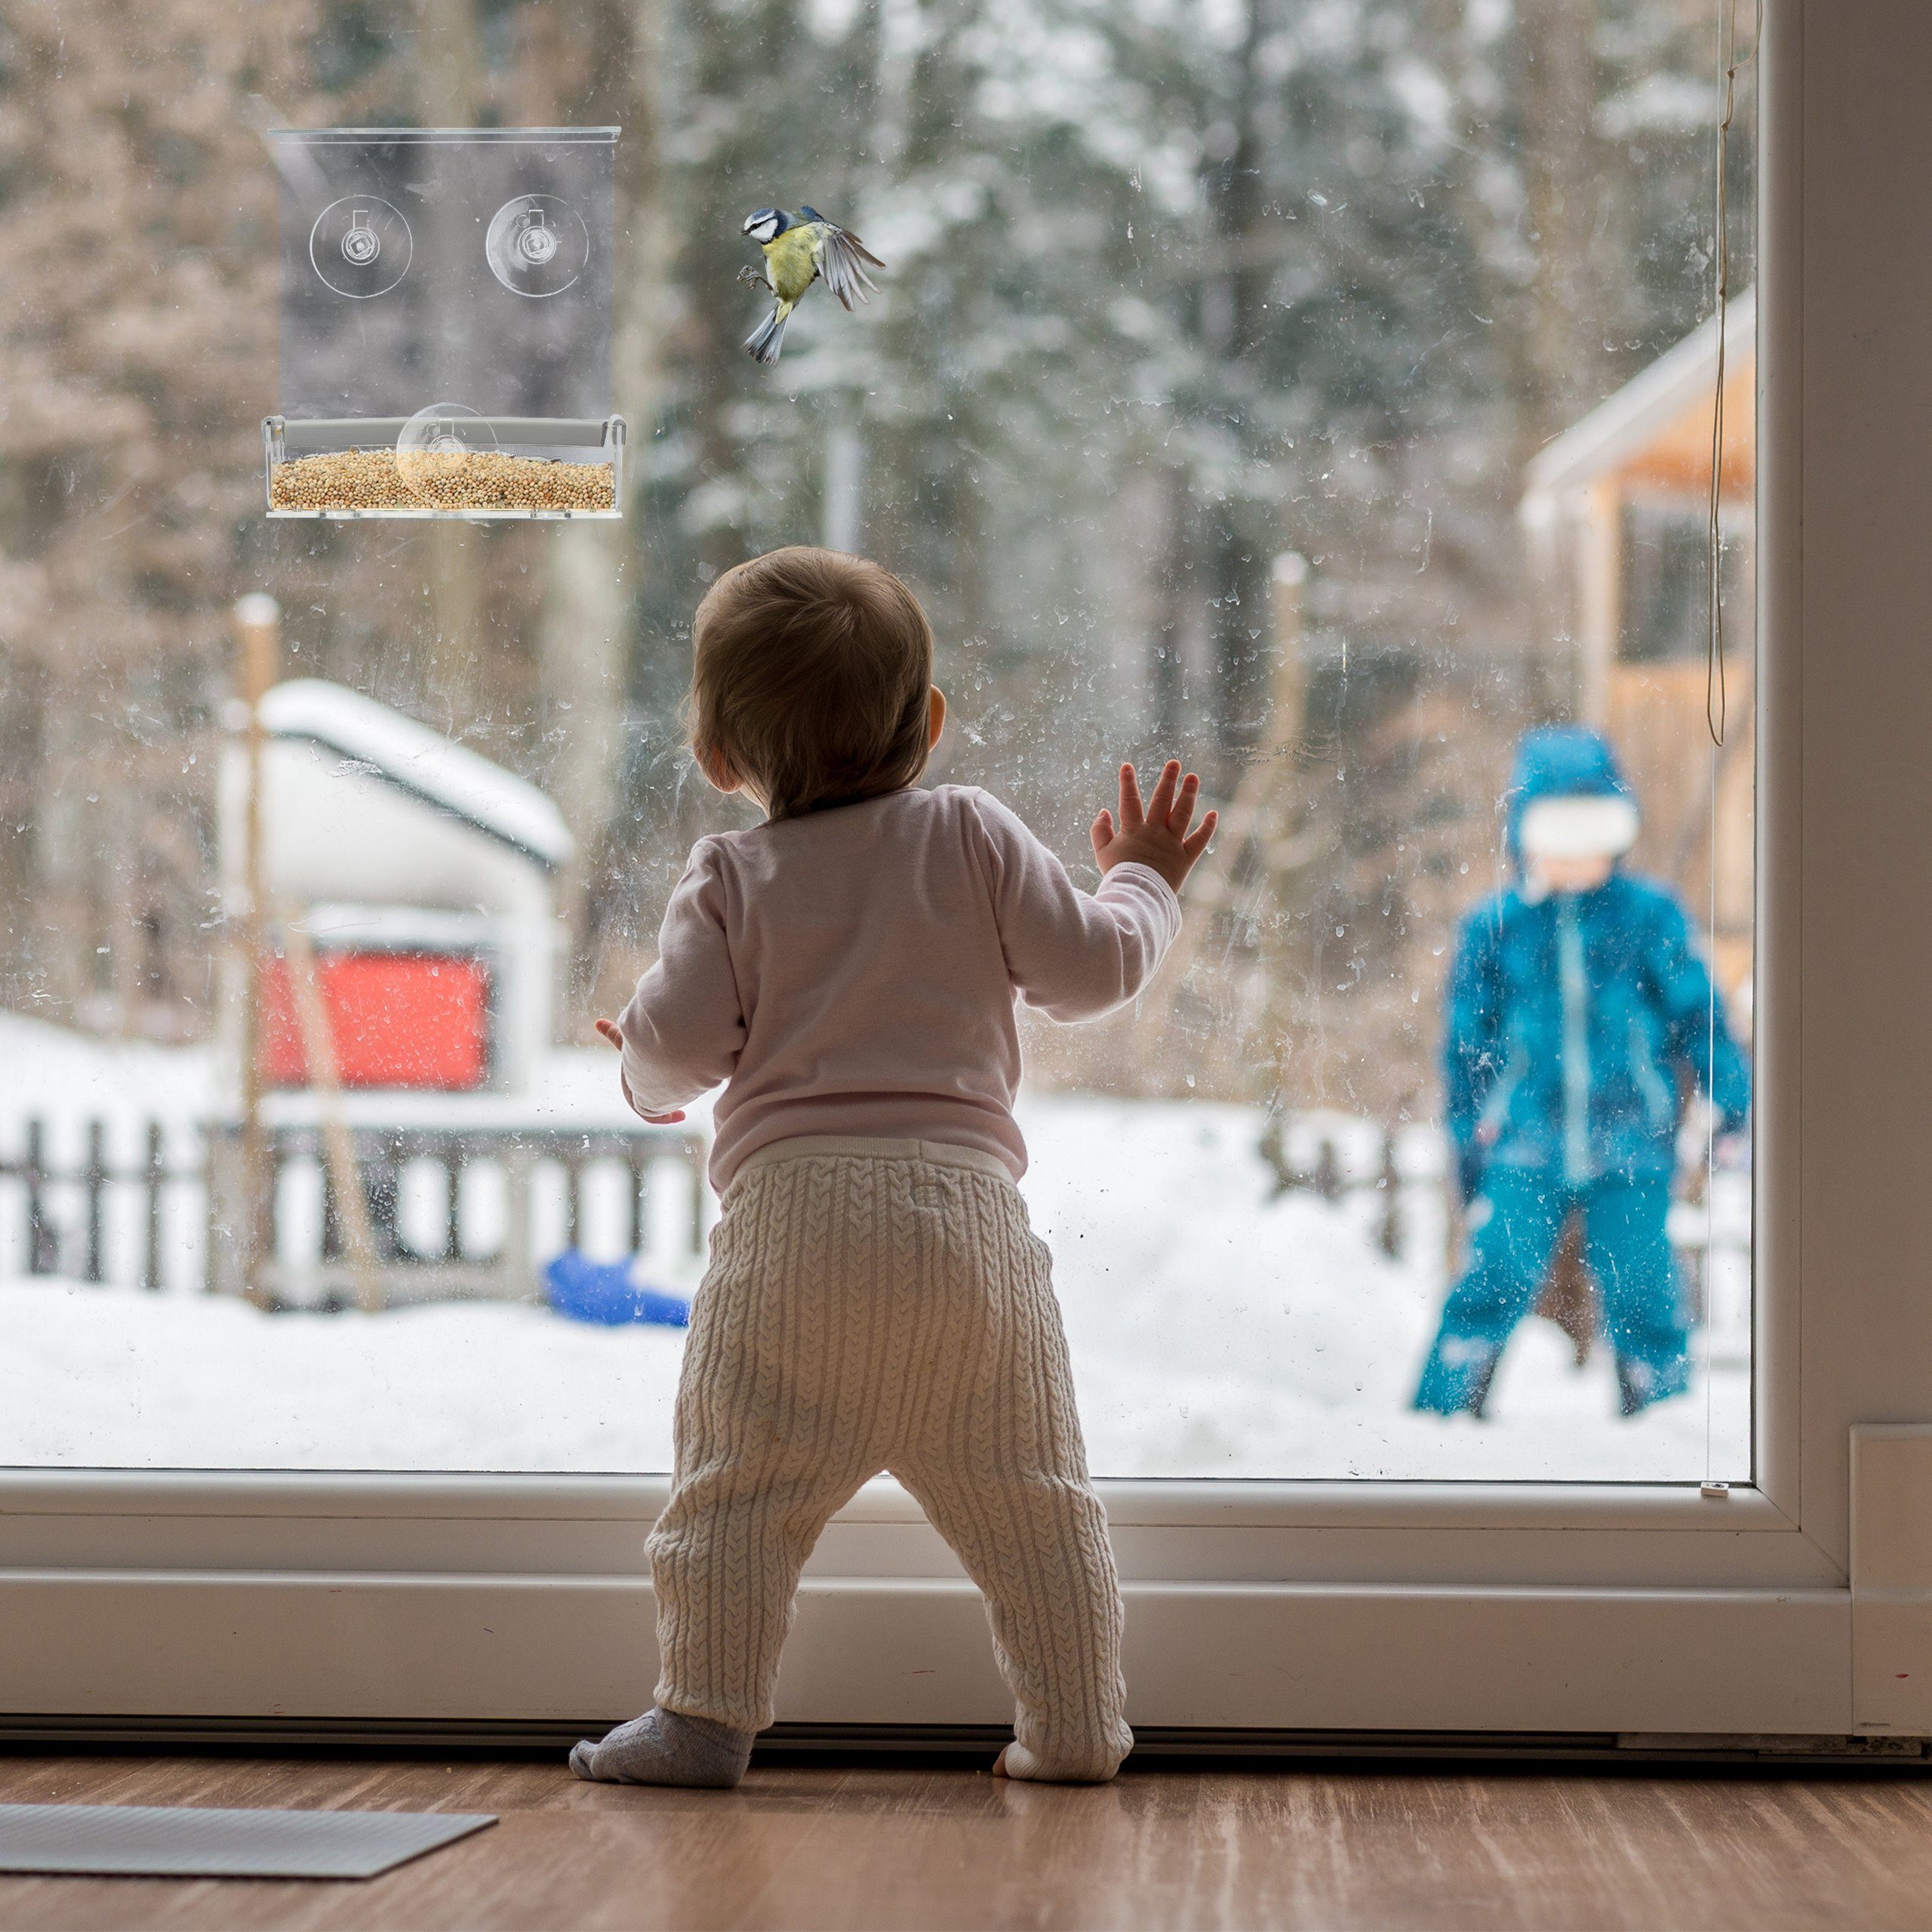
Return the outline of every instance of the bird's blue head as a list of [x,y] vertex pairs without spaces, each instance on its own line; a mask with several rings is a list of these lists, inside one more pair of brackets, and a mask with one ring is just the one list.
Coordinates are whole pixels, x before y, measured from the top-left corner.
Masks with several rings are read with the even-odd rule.
[[761,245],[767,245],[792,225],[789,217],[781,210],[768,207],[753,212],[745,220],[742,230],[745,236]]

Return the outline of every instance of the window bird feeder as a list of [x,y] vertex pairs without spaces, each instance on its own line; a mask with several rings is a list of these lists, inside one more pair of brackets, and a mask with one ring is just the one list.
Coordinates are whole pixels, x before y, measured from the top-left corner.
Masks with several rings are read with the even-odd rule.
[[620,513],[625,423],[611,411],[613,169],[617,128],[585,129],[359,129],[273,131],[269,139],[281,179],[281,411],[263,421],[267,513],[272,518],[616,518]]

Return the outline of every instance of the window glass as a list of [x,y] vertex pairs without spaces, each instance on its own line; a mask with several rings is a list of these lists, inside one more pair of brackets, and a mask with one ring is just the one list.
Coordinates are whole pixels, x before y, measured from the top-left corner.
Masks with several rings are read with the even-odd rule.
[[[694,604],[734,561],[792,541],[865,551],[905,576],[932,614],[952,719],[929,780],[990,788],[1091,884],[1085,833],[1120,759],[1184,758],[1224,814],[1173,958],[1131,1012],[1078,1029],[1024,1019],[1030,1209],[1054,1251],[1093,1466],[1106,1476],[1690,1480],[1750,1475],[1749,1084],[1754,781],[1752,109],[1746,68],[1730,151],[1721,678],[1708,664],[1715,74],[1707,10],[1666,0],[804,0],[577,8],[524,0],[226,7],[186,0],[162,14],[15,11],[0,32],[0,245],[8,272],[0,453],[0,1463],[35,1465],[645,1471],[669,1466],[670,1400],[708,1225],[704,1118],[653,1131],[628,1114],[590,1021],[622,1005],[694,838],[749,820],[694,771],[679,728]],[[811,291],[767,366],[742,346],[767,311],[748,215],[813,206],[884,261],[869,304]],[[378,517],[331,517],[271,467],[306,454],[388,478]],[[379,183],[329,131],[380,129]],[[437,494],[485,455],[499,498]],[[552,130],[525,182],[512,129]],[[321,153],[328,207],[291,221]]]

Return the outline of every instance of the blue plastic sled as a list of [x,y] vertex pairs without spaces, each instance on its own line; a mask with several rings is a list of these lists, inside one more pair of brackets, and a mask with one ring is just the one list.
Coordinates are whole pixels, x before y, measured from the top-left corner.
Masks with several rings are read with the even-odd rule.
[[568,1249],[549,1262],[543,1271],[546,1297],[551,1309],[568,1319],[603,1325],[647,1324],[681,1328],[688,1324],[690,1305],[686,1300],[646,1286],[633,1280],[630,1261],[599,1262],[591,1260],[579,1251]]

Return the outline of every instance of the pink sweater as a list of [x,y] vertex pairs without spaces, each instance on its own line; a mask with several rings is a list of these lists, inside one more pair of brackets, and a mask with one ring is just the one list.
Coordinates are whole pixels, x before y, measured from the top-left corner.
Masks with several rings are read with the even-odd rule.
[[981,790],[952,786],[899,792],[698,841],[667,907],[658,956],[622,1016],[623,1070],[640,1112],[664,1113],[725,1081],[715,1109],[711,1179],[721,1192],[745,1157],[770,1142],[799,1134],[925,1139],[985,1150],[1023,1174],[1027,1154],[1011,1111],[1020,1072],[1015,996],[1059,1020],[1104,1014],[1134,997],[1149,981],[1180,927],[1179,899],[1159,874],[1137,863],[1116,866],[1090,897],[1011,811]]

